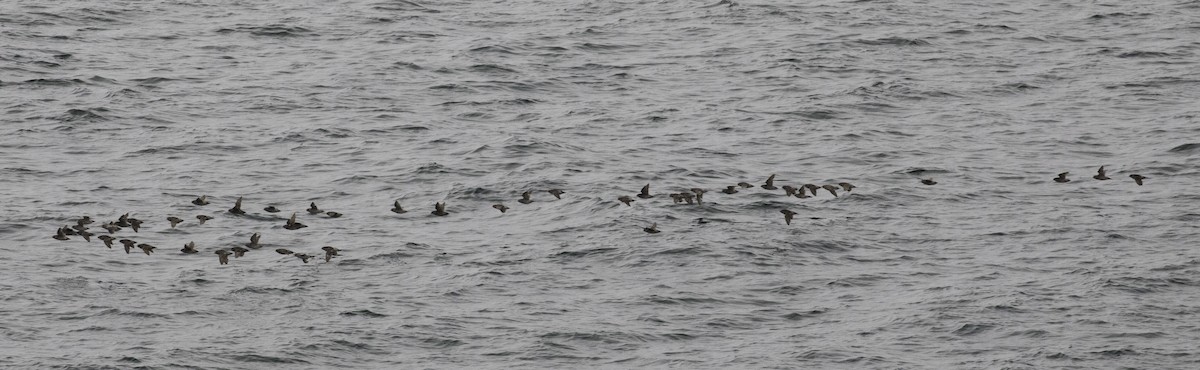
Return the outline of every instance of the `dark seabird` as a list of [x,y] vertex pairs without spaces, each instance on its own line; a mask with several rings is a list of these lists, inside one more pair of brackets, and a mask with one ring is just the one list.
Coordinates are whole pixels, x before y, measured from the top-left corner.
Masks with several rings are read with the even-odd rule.
[[139,220],[134,218],[129,218],[128,221],[132,230],[136,233],[139,229],[142,223],[143,222]]
[[136,246],[141,249],[142,249],[145,254],[148,255],[152,254],[154,249],[156,249],[157,248],[153,246],[148,244],[143,243]]
[[808,190],[811,195],[815,197],[816,195],[817,197],[817,190],[822,188],[818,186],[813,184],[805,184],[801,186]]
[[1143,180],[1148,179],[1150,178],[1137,174],[1132,174],[1128,177],[1133,178],[1137,185],[1142,186],[1143,184]]
[[682,202],[682,195],[677,193],[671,193],[670,192],[669,197],[671,197],[673,201],[673,203],[677,204]]
[[90,237],[94,235],[94,234],[89,232],[85,230],[82,230],[77,232],[77,234],[85,239],[85,241],[90,242]]
[[637,196],[639,198],[647,199],[649,198],[653,198],[653,195],[651,195],[649,190],[650,186],[649,183],[642,188],[640,192]]
[[267,206],[269,207],[265,207],[264,210],[265,211],[269,213],[276,213],[280,212],[280,209],[279,209],[274,206]]
[[85,225],[80,225],[76,224],[78,225],[73,225],[69,226],[69,228],[78,232],[85,231],[88,229]]
[[439,202],[435,203],[435,210],[430,213],[437,216],[445,216],[449,214],[450,213],[445,211],[445,207],[446,207],[444,202]]
[[531,196],[531,191],[527,191],[522,193],[522,197],[518,202],[523,204],[527,204],[532,203]]
[[695,197],[692,193],[688,193],[684,192],[686,193],[680,193],[679,195],[688,205],[694,204],[693,199]]
[[796,194],[797,189],[791,186],[786,185],[781,187],[783,188],[781,189],[785,190],[786,196],[795,196]]
[[742,188],[751,188],[754,186],[746,182],[739,182],[737,185]]
[[562,194],[566,193],[562,190],[558,189],[552,189],[547,191],[557,199],[561,199],[561,194]]
[[120,215],[115,225],[122,227],[128,227],[130,226],[127,220],[128,220],[129,213],[126,213],[121,216]]
[[785,223],[790,226],[790,223],[793,219],[794,215],[797,214],[796,212],[786,209],[780,211],[784,216]]
[[213,219],[213,217],[205,215],[197,215],[196,218],[198,219],[200,224],[204,224],[207,221]]
[[229,250],[233,252],[235,258],[239,258],[243,256],[244,256],[245,253],[249,251],[248,249],[238,246],[239,247],[234,247]]
[[644,231],[652,234],[661,232],[657,228],[656,222],[655,224],[654,222],[650,227],[643,228],[643,232]]
[[78,225],[85,225],[90,224],[94,222],[90,217],[85,215],[80,218],[77,222]]
[[398,199],[394,201],[394,207],[390,210],[393,212],[398,214],[402,214],[408,212],[402,208]]
[[118,242],[122,243],[125,251],[128,255],[130,253],[131,249],[135,247],[136,243],[135,241],[128,239],[122,239]]
[[206,195],[202,195],[196,199],[192,201],[192,204],[201,206],[209,204],[207,200],[207,196]]
[[227,250],[222,249],[214,252],[214,253],[218,255],[220,265],[225,265],[229,263],[229,256],[231,252]]
[[795,195],[797,198],[806,199],[804,198],[809,198],[812,196],[806,195],[805,188],[801,187],[802,188],[797,188],[797,191]]
[[702,201],[703,195],[708,191],[698,188],[690,188],[692,189],[688,189],[693,192],[696,196],[696,200],[698,204],[703,202]]
[[64,228],[59,228],[57,231],[55,236],[53,236],[54,239],[63,241],[70,240],[65,231]]
[[323,213],[323,211],[319,209],[315,203],[316,202],[312,202],[311,201],[310,206],[307,210],[308,213],[312,214],[316,214]]
[[1093,178],[1097,180],[1109,180],[1110,178],[1106,176],[1106,172],[1103,165],[1098,170],[1098,174],[1093,176]]
[[310,255],[301,253],[295,253],[294,256],[301,259],[304,263],[308,263],[309,259],[313,258]]
[[628,196],[621,196],[617,198],[619,199],[618,200],[628,206],[631,206],[631,202],[634,202],[635,200]]
[[856,186],[850,183],[846,182],[841,182],[836,185],[838,185],[847,192],[853,191],[851,190],[857,187]]
[[245,244],[246,247],[252,249],[257,249],[261,248],[259,241],[261,237],[261,233],[254,233],[250,238],[250,242]]
[[720,192],[727,194],[733,194],[738,193],[737,186],[735,185],[730,185],[732,186],[727,186],[726,189],[725,189]]
[[173,216],[172,216],[167,218],[167,219],[170,223],[170,228],[175,228],[178,224],[183,222],[183,219]]
[[326,246],[321,248],[325,252],[324,257],[326,262],[329,262],[333,257],[338,255],[339,249],[335,248],[331,246]]
[[326,212],[326,215],[331,218],[338,218],[342,216],[343,214],[333,211],[330,211]]
[[772,184],[774,184],[775,174],[772,174],[766,181],[764,185],[761,185],[762,188],[769,190],[774,190],[778,189],[777,187]]
[[1057,175],[1057,177],[1053,179],[1055,182],[1062,183],[1070,182],[1071,180],[1068,179],[1067,176],[1070,172],[1065,172]]
[[198,251],[195,246],[195,242],[190,242],[186,244],[185,244],[183,248],[180,250],[182,253],[189,254],[194,254],[198,253]]
[[307,227],[306,225],[296,222],[296,213],[294,212],[292,216],[288,219],[284,227],[285,229],[290,230],[294,230],[302,228]]
[[283,248],[280,248],[275,250],[278,253],[284,255],[293,254],[293,252],[287,249]]
[[121,230],[122,229],[121,227],[114,224],[105,224],[100,227],[106,230],[111,234]]
[[64,226],[58,229],[65,235],[69,236],[78,235],[76,231],[68,226]]
[[931,178],[928,179],[924,179],[920,180],[921,183],[925,185],[934,185],[938,183]]
[[510,208],[502,204],[495,204],[491,206],[493,207],[492,208],[499,210],[502,213],[504,213]]
[[235,205],[230,209],[227,211],[234,214],[241,215],[245,214],[245,212],[241,209],[242,203],[242,197],[240,197],[235,201]]
[[821,187],[829,191],[832,195],[836,197],[838,196],[836,190],[837,192],[838,187],[834,185],[824,185]]
[[97,237],[98,239],[104,242],[105,246],[111,249],[113,245],[114,237],[107,235],[101,235]]

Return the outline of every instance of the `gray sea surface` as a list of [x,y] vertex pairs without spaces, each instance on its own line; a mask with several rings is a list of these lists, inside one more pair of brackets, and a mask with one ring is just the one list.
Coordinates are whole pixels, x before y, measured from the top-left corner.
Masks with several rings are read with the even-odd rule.
[[[1200,60],[1200,0],[1060,1],[673,1],[0,1],[0,367],[109,369],[658,368],[897,369],[1200,368]],[[55,230],[91,215],[90,232],[126,213],[146,224],[114,235],[159,247],[152,255],[107,248],[98,240],[54,240]],[[758,187],[773,173],[778,186],[851,182],[855,190],[801,199]],[[257,232],[265,246],[221,266],[213,252],[244,244]],[[676,204],[667,196],[695,187],[709,190],[701,205]],[[623,205],[616,199],[648,185],[655,197]],[[310,202],[345,216],[333,218],[305,213]],[[743,180],[757,186],[731,195],[718,191]],[[285,231],[284,221],[293,211],[307,228]],[[276,247],[319,256],[307,265]],[[323,245],[342,249],[330,263],[320,258]],[[432,216],[434,202],[447,202],[448,217]],[[244,216],[225,211],[244,196]],[[790,226],[782,218],[784,208],[798,213]],[[1070,172],[1068,184],[1051,181],[1059,172]],[[523,191],[533,191],[530,205],[517,202]],[[1111,181],[1091,178],[1104,165]],[[191,240],[201,253],[178,251]],[[397,199],[409,213],[388,211]],[[168,215],[186,220],[170,229]],[[566,190],[560,201],[545,190]],[[1128,175],[1149,177],[1139,187]],[[192,205],[203,194],[212,204]]]

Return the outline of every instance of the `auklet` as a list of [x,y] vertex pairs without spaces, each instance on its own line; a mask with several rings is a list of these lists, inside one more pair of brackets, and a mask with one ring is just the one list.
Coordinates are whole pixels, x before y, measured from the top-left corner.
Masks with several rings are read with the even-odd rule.
[[319,209],[315,203],[316,202],[312,202],[311,201],[310,206],[307,210],[308,213],[312,214],[316,214],[323,213],[323,211]]
[[130,218],[127,220],[130,225],[130,226],[135,233],[138,232],[139,229],[142,223],[143,222],[138,219],[132,218]]
[[557,199],[561,199],[561,194],[562,194],[566,193],[563,190],[559,189],[551,189],[547,191]]
[[733,194],[738,193],[737,186],[735,185],[730,185],[732,186],[727,186],[726,189],[725,189],[720,192],[727,194]]
[[517,202],[524,204],[528,204],[532,202],[531,197],[531,193],[530,191],[526,191],[522,193],[522,198]]
[[836,197],[838,196],[837,191],[838,187],[834,185],[830,185],[826,184],[828,185],[824,185],[821,187],[829,191],[832,195]]
[[1056,178],[1052,179],[1056,182],[1061,183],[1071,182],[1069,181],[1072,181],[1068,179],[1067,176],[1070,172],[1064,172],[1059,174],[1058,174]]
[[201,206],[209,204],[207,200],[207,196],[205,195],[201,195],[196,199],[192,201],[192,204]]
[[80,218],[77,222],[78,225],[85,225],[90,224],[94,222],[90,217],[90,216],[85,215]]
[[218,255],[220,265],[225,265],[229,263],[229,256],[231,252],[227,250],[222,249],[214,252],[214,253]]
[[791,196],[795,196],[797,189],[791,186],[786,185],[781,187],[783,188],[781,189],[785,190],[786,196],[791,197]]
[[154,249],[156,249],[157,248],[153,246],[148,244],[142,243],[137,245],[138,248],[142,249],[143,252],[147,255],[148,255],[152,254]]
[[194,254],[198,253],[198,251],[195,246],[194,242],[190,241],[189,243],[185,244],[183,248],[180,251],[185,254]]
[[339,249],[335,248],[331,246],[327,246],[320,248],[325,252],[324,257],[326,262],[329,262],[333,257],[338,255]]
[[1137,174],[1131,174],[1129,177],[1133,179],[1136,183],[1137,185],[1142,186],[1143,184],[1143,180],[1148,179],[1150,178]]
[[753,185],[750,184],[746,182],[739,182],[737,185],[742,188],[753,188]]
[[778,189],[777,187],[772,184],[774,184],[775,174],[771,174],[765,182],[765,184],[761,185],[761,187],[767,190],[774,190]]
[[287,221],[284,228],[288,230],[294,230],[302,228],[307,227],[307,226],[303,224],[296,221],[296,214],[295,211]]
[[232,208],[228,210],[228,212],[239,215],[242,215],[246,213],[241,209],[242,203],[242,197],[239,196],[235,202],[235,204]]
[[931,178],[927,179],[924,179],[920,180],[921,183],[925,185],[935,185],[938,183]]
[[183,219],[173,216],[171,216],[166,219],[170,222],[170,228],[175,228],[178,224],[183,222]]
[[394,213],[401,214],[408,212],[402,208],[398,199],[394,201],[394,207],[390,210]]
[[112,248],[113,244],[112,244],[115,239],[114,237],[107,235],[101,235],[97,237],[99,240],[103,241],[106,247],[110,249]]
[[693,198],[695,197],[692,193],[688,193],[687,192],[683,193],[678,194],[686,203],[690,205],[693,204]]
[[114,233],[121,230],[122,229],[121,227],[114,224],[105,224],[100,227],[106,230],[111,234],[115,234]]
[[657,224],[653,222],[652,226],[643,228],[643,231],[647,232],[652,234],[661,232],[657,228]]
[[129,213],[126,213],[118,217],[117,223],[113,223],[116,225],[122,227],[128,227],[130,226],[127,220],[128,220]]
[[794,215],[798,213],[795,212],[787,209],[784,209],[780,211],[784,216],[785,223],[790,226],[790,223],[793,219]]
[[238,246],[237,247],[233,247],[229,250],[233,252],[235,258],[239,258],[243,256],[244,256],[245,253],[249,251],[248,249]]
[[1098,174],[1093,176],[1093,178],[1097,180],[1109,180],[1110,178],[1106,176],[1106,172],[1103,165],[1098,170]]
[[653,198],[653,195],[651,195],[649,190],[650,186],[651,185],[647,184],[641,190],[639,194],[638,193],[636,197],[644,199]]
[[71,225],[67,227],[77,232],[84,231],[88,229],[85,225],[75,224],[77,225]]
[[269,213],[277,213],[282,211],[274,206],[268,206],[264,208],[264,212],[265,211]]
[[293,252],[287,249],[283,248],[278,248],[280,249],[276,249],[275,251],[280,254],[283,255],[293,254]]
[[60,229],[64,235],[71,236],[78,235],[76,231],[68,226],[64,226],[60,228]]
[[847,192],[853,191],[851,190],[857,187],[856,186],[850,183],[846,182],[840,182],[836,185],[838,185]]
[[199,221],[200,224],[204,224],[206,221],[214,219],[213,218],[213,217],[205,215],[197,215],[196,217]]
[[338,218],[342,216],[343,214],[333,211],[329,211],[325,213],[328,217],[333,218]]
[[300,259],[305,263],[307,264],[309,260],[313,257],[309,255],[302,253],[296,253],[292,255]]
[[492,208],[499,210],[502,213],[506,213],[506,211],[510,208],[502,204],[495,204],[491,206],[493,207]]
[[250,238],[250,242],[245,244],[246,247],[252,249],[257,249],[261,248],[259,241],[261,237],[261,233],[254,233]]
[[128,255],[130,253],[131,249],[135,247],[136,243],[135,241],[128,239],[122,239],[118,242],[122,243],[125,251]]
[[444,202],[439,202],[435,203],[435,210],[430,213],[437,216],[445,216],[449,214],[449,212],[446,212],[445,209],[446,206]]
[[702,201],[703,195],[708,191],[698,188],[692,188],[688,190],[692,191],[695,194],[697,203],[698,204],[702,203]]
[[85,230],[81,230],[77,232],[77,234],[85,239],[85,241],[90,242],[90,237],[94,235],[94,234],[89,232]]
[[628,196],[622,196],[618,197],[618,200],[628,206],[631,206],[631,202],[637,201]]
[[682,198],[681,194],[675,193],[670,193],[669,196],[673,201],[673,203],[678,204],[682,202]]
[[809,192],[813,197],[817,196],[817,192],[821,187],[818,186],[814,184],[805,184],[801,186],[809,191]]
[[64,229],[64,228],[59,227],[61,228],[58,228],[55,236],[53,236],[54,239],[62,241],[70,240],[66,233]]

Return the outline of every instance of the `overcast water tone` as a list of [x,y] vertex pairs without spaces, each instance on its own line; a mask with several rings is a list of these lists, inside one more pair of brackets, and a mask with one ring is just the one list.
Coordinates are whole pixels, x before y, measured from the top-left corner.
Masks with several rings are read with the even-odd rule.
[[[652,368],[897,369],[1199,368],[1200,360],[1200,56],[1200,1],[655,1],[0,1],[0,367],[116,369]],[[113,249],[104,247],[102,227],[126,213],[144,224],[115,231]],[[261,246],[221,266],[216,251],[243,246],[258,232]],[[55,233],[87,214],[89,238]],[[707,190],[700,205],[671,200],[692,188]],[[782,187],[818,186],[816,196],[788,197]],[[127,254],[119,239],[157,247],[149,256],[136,246]],[[308,213],[310,202],[341,217]],[[315,256],[307,264],[276,249]],[[284,227],[294,211],[305,228]],[[227,212],[241,196],[245,215]],[[437,202],[445,202],[447,216],[431,215]],[[341,250],[327,263],[322,246]],[[636,197],[646,183],[653,198]],[[775,191],[761,187],[773,173]],[[1093,179],[1102,165],[1109,180]],[[199,253],[180,252],[191,241]]]

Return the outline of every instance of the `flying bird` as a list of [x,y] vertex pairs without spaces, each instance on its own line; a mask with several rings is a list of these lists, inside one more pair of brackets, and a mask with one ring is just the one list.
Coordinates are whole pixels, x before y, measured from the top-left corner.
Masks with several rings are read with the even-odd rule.
[[795,214],[797,214],[796,212],[786,209],[784,209],[780,211],[784,216],[785,223],[790,226],[790,223],[793,219]]
[[1110,178],[1106,176],[1106,172],[1103,165],[1098,170],[1098,174],[1093,176],[1093,178],[1097,180],[1109,180]]
[[228,211],[233,214],[242,215],[246,213],[241,209],[242,203],[242,197],[238,197],[236,201],[235,200],[235,205],[230,209]]
[[637,196],[639,198],[647,199],[649,198],[653,198],[653,195],[651,195],[649,190],[650,186],[649,183],[642,188],[640,192]]
[[445,209],[446,206],[444,202],[439,202],[435,203],[435,210],[430,213],[437,216],[445,216],[449,214],[449,212],[446,212]]
[[773,175],[769,176],[764,185],[761,185],[762,188],[769,190],[774,190],[778,189],[774,184],[775,174],[771,174]]
[[1150,178],[1137,174],[1132,174],[1128,177],[1133,178],[1137,185],[1142,186],[1143,184],[1143,180],[1148,179]]
[[207,200],[207,195],[201,195],[196,199],[192,201],[192,204],[201,206],[209,204]]

